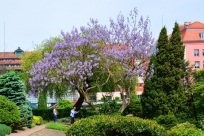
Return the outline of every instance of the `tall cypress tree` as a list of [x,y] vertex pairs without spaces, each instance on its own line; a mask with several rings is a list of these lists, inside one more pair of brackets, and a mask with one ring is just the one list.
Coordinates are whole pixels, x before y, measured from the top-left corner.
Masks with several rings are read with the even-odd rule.
[[185,117],[184,115],[187,109],[187,104],[186,106],[187,99],[186,95],[184,91],[184,86],[181,81],[184,75],[183,69],[184,55],[184,47],[182,44],[181,38],[181,34],[179,28],[179,26],[176,22],[171,36],[171,37],[169,41],[168,40],[167,32],[165,26],[161,31],[159,37],[157,46],[158,52],[155,57],[153,55],[154,61],[154,72],[153,76],[149,79],[147,78],[145,82],[144,93],[143,98],[142,96],[143,113],[144,117],[152,118],[161,115],[165,115],[169,113],[167,112],[172,112],[179,118]]
[[169,42],[168,57],[168,62],[169,62],[171,66],[171,70],[169,72],[169,77],[165,80],[166,82],[165,83],[167,87],[165,89],[168,96],[168,107],[170,107],[170,109],[177,117],[181,119],[186,117],[187,115],[187,113],[186,113],[188,109],[187,104],[187,95],[184,90],[184,86],[182,82],[181,82],[184,77],[183,64],[185,62],[184,57],[184,48],[183,43],[181,40],[181,34],[178,23],[175,23],[175,25]]
[[166,96],[164,92],[162,90],[162,84],[158,84],[158,82],[162,80],[161,77],[161,71],[162,67],[160,67],[160,65],[164,65],[166,62],[166,57],[167,51],[166,49],[168,45],[168,40],[167,31],[165,27],[163,27],[160,33],[157,45],[157,49],[158,51],[156,55],[152,55],[150,61],[149,67],[147,71],[148,74],[145,81],[144,92],[141,101],[143,113],[143,116],[147,118],[152,118],[159,115],[164,114],[165,111],[168,111],[167,106],[160,106],[163,105],[165,102],[166,104]]

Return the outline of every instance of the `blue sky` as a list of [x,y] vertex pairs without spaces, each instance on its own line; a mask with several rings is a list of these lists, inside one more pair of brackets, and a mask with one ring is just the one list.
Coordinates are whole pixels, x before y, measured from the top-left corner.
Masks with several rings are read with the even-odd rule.
[[163,23],[167,27],[168,33],[171,33],[173,27],[176,20],[180,25],[187,21],[190,22],[199,21],[204,23],[204,0],[135,0],[66,0],[0,0],[0,52],[4,52],[4,22],[5,24],[5,51],[13,51],[19,47],[26,51],[32,51],[36,44],[40,44],[43,40],[60,35],[61,29],[65,32],[70,32],[73,27],[74,26],[78,28],[81,26],[86,26],[90,18],[98,19],[99,23],[109,26],[109,19],[111,18],[115,20],[118,14],[121,13],[127,17],[130,11],[135,7],[137,7],[139,15],[145,17],[149,16],[151,21],[151,25],[150,30],[152,31],[154,39],[157,39]]

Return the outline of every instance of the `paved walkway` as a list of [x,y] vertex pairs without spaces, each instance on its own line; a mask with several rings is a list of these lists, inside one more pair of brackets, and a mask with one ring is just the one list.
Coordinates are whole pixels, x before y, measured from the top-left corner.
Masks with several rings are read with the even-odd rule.
[[44,124],[37,126],[37,125],[33,128],[24,130],[20,131],[22,130],[18,130],[18,132],[9,134],[10,135],[5,135],[8,136],[27,136],[31,135],[31,134],[41,130],[45,128],[46,124]]

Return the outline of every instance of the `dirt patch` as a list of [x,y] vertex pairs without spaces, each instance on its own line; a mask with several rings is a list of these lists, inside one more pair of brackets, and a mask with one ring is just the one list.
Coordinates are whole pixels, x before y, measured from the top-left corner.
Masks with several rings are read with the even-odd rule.
[[45,129],[41,130],[30,135],[28,136],[66,136],[65,132],[57,130],[51,129]]

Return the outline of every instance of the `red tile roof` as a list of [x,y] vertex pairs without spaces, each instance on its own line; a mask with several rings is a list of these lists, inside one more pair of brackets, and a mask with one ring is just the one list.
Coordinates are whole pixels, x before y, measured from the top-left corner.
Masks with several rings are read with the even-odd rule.
[[196,21],[196,22],[193,23],[189,22],[183,24],[185,25],[181,25],[180,28],[182,36],[182,40],[185,42],[198,41],[204,42],[204,39],[201,39],[200,34],[200,33],[204,32],[204,24]]
[[18,56],[13,52],[0,52],[0,58],[20,58],[20,56]]

